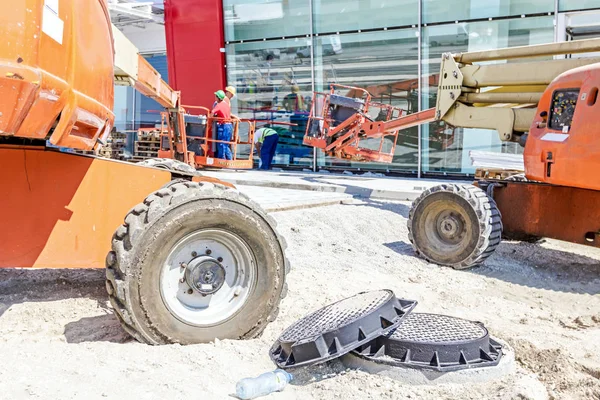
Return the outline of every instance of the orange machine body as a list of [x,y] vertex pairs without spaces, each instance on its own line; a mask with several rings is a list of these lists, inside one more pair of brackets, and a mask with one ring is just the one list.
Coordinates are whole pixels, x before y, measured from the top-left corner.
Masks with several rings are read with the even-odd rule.
[[[164,186],[172,180],[172,174],[166,170],[146,167],[120,161],[49,150],[42,147],[1,145],[0,150],[0,166],[3,187],[10,188],[0,199],[0,209],[4,210],[0,227],[0,268],[12,267],[59,268],[104,268],[104,261],[111,244],[111,239],[115,231],[123,222],[128,212],[153,192]],[[210,177],[194,176],[191,180],[231,185]]]
[[537,112],[528,136],[524,152],[525,170],[529,179],[556,185],[569,186],[587,189],[600,190],[600,178],[597,173],[600,168],[600,122],[600,99],[598,99],[598,91],[600,87],[600,64],[593,64],[571,70],[558,76],[548,87],[540,100]]
[[36,139],[49,139],[53,145],[87,150],[94,147],[98,139],[109,133],[113,125],[114,117],[112,110],[114,90],[112,30],[105,0],[63,0],[52,2],[41,0],[20,0],[4,6],[0,15],[0,100],[0,135]]
[[3,187],[10,188],[0,199],[0,207],[3,211],[0,233],[0,267],[77,268],[104,267],[104,259],[110,248],[112,236],[130,209],[171,180],[171,175],[169,171],[145,167],[118,161],[46,150],[42,147],[14,146],[0,146],[0,165]]
[[[113,126],[114,56],[111,24],[105,0],[21,0],[4,7],[0,15],[0,31],[3,41],[0,45],[0,181],[6,190],[0,198],[0,208],[3,212],[0,227],[0,267],[73,268],[104,267],[106,254],[110,249],[112,236],[130,210],[153,192],[163,187],[175,177],[171,171],[60,151],[46,147],[46,141],[63,148],[89,150],[106,137]],[[141,63],[135,88],[169,106],[178,106],[178,94],[162,83],[156,72],[146,63]],[[218,181],[206,177],[178,175],[177,177],[195,181]]]
[[495,181],[475,181],[477,186],[487,189],[490,185],[494,185],[493,196],[502,216],[503,234],[518,240],[532,236],[551,238],[600,248],[600,191],[566,186],[552,185],[534,182],[525,182]]

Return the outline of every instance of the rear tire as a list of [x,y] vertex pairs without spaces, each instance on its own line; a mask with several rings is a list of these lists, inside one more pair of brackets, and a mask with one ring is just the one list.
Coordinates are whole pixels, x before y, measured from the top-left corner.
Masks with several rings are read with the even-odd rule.
[[172,159],[160,158],[154,158],[148,159],[142,161],[136,164],[140,165],[158,168],[165,169],[178,172],[182,172],[188,174],[197,174],[197,171],[191,166],[181,161]]
[[[138,341],[151,344],[181,343],[186,344],[210,342],[216,339],[241,339],[257,337],[276,316],[280,300],[286,293],[285,276],[290,267],[284,255],[285,241],[276,234],[275,222],[247,197],[236,190],[221,185],[209,183],[182,182],[159,190],[131,210],[113,237],[112,248],[106,259],[107,291],[116,315],[126,331]],[[208,272],[211,278],[220,279],[220,285],[211,279],[211,293],[206,292],[201,278],[188,280],[188,268],[202,266],[203,259],[214,268]]]
[[475,266],[482,263],[486,258],[490,256],[501,241],[502,231],[501,215],[493,199],[487,196],[484,191],[472,185],[456,184],[443,184],[429,189],[422,193],[414,202],[410,211],[408,222],[409,238],[416,253],[430,262],[458,269],[463,269]]

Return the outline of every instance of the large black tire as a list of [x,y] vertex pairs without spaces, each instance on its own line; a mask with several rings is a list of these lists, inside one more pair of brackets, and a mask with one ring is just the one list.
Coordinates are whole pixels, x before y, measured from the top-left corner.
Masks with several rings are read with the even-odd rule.
[[460,184],[443,184],[424,191],[414,202],[409,213],[408,226],[409,238],[417,254],[430,262],[458,269],[463,269],[479,265],[494,252],[501,240],[502,232],[501,216],[495,202],[482,190],[472,185]]
[[162,158],[152,158],[150,159],[146,159],[136,164],[140,165],[147,166],[165,169],[173,171],[196,175],[197,171],[191,166],[185,163],[178,160]]
[[[210,342],[216,339],[242,339],[257,337],[269,323],[277,317],[280,299],[288,292],[284,279],[290,267],[284,253],[286,246],[284,239],[277,234],[275,221],[244,194],[222,185],[207,183],[183,182],[159,190],[149,196],[126,215],[124,225],[118,228],[112,240],[112,250],[107,254],[106,269],[108,294],[116,315],[126,331],[140,342],[151,344],[179,343],[186,344]],[[248,297],[239,310],[226,320],[210,326],[196,326],[185,321],[170,311],[161,294],[161,269],[171,252],[183,238],[202,230],[225,230],[243,241],[253,256],[252,267],[256,277],[253,289],[248,289]]]

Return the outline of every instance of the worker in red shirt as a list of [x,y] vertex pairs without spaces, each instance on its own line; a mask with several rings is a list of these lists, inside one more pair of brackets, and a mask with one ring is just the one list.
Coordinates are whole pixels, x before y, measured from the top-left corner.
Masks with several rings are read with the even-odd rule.
[[[224,100],[226,96],[222,90],[218,90],[215,94],[217,101],[216,105],[210,113],[216,118],[217,136],[217,140],[231,143],[233,131],[233,127],[231,121],[231,111],[229,102],[225,101]],[[229,144],[218,142],[216,148],[216,158],[228,160],[232,160],[234,158]]]

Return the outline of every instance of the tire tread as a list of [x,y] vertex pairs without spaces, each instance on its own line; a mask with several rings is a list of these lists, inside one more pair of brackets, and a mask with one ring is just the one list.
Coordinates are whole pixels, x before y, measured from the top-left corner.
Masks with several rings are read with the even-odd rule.
[[285,297],[287,293],[287,284],[284,277],[290,270],[290,264],[285,252],[287,245],[283,237],[277,232],[275,221],[255,202],[235,189],[220,184],[189,182],[182,182],[171,185],[168,189],[161,189],[147,196],[145,200],[131,209],[124,219],[125,223],[117,229],[112,240],[112,249],[106,257],[106,284],[110,302],[118,319],[125,330],[138,341],[150,344],[163,344],[176,342],[176,339],[166,337],[144,321],[136,320],[133,308],[141,306],[132,303],[128,293],[130,281],[134,279],[131,269],[133,255],[139,247],[143,236],[148,226],[165,214],[170,208],[198,198],[211,199],[215,201],[227,200],[244,206],[261,217],[269,226],[277,238],[283,256],[284,268],[282,289],[279,298],[274,298],[274,292],[269,301],[277,305],[266,319],[258,322],[250,331],[245,333],[241,338],[251,338],[260,334],[268,322],[273,321],[279,312],[278,308],[279,300]]
[[[432,187],[426,190],[414,201],[410,210],[407,224],[409,239],[414,250],[419,256],[431,263],[436,263],[442,265],[449,266],[455,269],[464,269],[479,265],[485,261],[495,250],[500,243],[502,238],[502,226],[501,215],[494,200],[487,195],[484,191],[474,185],[449,183]],[[424,200],[430,196],[442,192],[447,192],[452,193],[466,200],[473,209],[477,215],[480,228],[478,242],[474,250],[466,259],[453,263],[443,263],[429,258],[419,249],[416,243],[412,232],[416,209]]]

